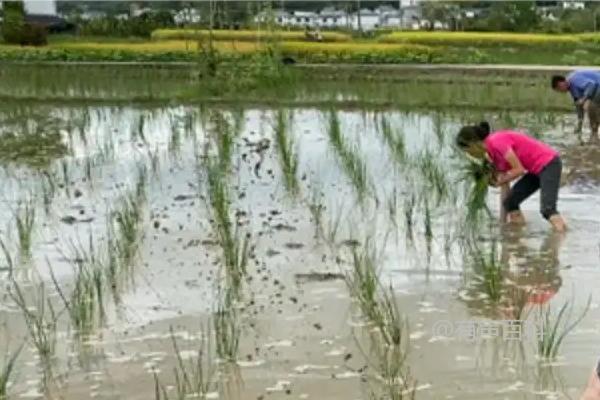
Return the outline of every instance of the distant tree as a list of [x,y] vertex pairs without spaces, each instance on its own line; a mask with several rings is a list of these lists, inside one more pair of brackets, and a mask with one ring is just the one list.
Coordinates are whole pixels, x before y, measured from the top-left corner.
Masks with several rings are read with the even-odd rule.
[[494,31],[515,31],[522,32],[533,31],[538,28],[541,20],[534,1],[504,1],[502,2],[496,2],[490,7],[490,11],[486,20],[489,30]]
[[3,10],[2,35],[5,42],[13,44],[20,44],[22,41],[25,28],[25,16],[24,5],[22,1],[3,1]]

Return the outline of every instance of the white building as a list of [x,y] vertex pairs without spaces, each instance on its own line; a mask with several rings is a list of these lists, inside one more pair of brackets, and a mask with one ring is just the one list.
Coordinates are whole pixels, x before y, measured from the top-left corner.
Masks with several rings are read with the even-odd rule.
[[56,0],[24,0],[24,8],[26,13],[29,14],[54,15],[57,15]]
[[563,9],[568,9],[581,10],[585,9],[585,2],[579,1],[563,1],[562,4]]
[[351,13],[332,7],[328,7],[324,8],[318,13],[307,11],[293,11],[289,12],[281,10],[275,10],[268,14],[264,12],[257,15],[253,20],[257,23],[265,23],[271,17],[276,24],[287,27],[300,28],[306,27],[337,28],[349,28],[355,30],[369,31],[384,27],[403,29],[419,29],[420,10],[419,7],[414,5],[420,0],[401,0],[399,3],[407,5],[400,9],[389,6],[382,6],[373,10],[365,8],[360,10],[360,12]]

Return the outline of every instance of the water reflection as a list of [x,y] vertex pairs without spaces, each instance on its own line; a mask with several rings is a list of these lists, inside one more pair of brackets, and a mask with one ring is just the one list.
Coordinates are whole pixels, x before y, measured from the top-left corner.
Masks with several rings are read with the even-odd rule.
[[554,233],[548,233],[536,251],[526,242],[524,232],[520,229],[504,231],[501,236],[501,242],[491,243],[490,248],[483,250],[479,249],[476,255],[471,254],[467,264],[470,270],[466,272],[465,288],[458,295],[472,314],[493,319],[512,320],[524,320],[529,307],[545,304],[554,297],[562,285],[562,280],[559,274],[559,255],[562,239]]

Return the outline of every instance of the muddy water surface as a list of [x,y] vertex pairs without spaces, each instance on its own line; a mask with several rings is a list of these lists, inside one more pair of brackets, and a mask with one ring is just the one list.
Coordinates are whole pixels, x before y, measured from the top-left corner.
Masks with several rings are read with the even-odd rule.
[[[0,225],[4,242],[13,259],[12,277],[32,307],[35,298],[46,298],[57,308],[56,345],[51,377],[40,367],[42,363],[25,324],[24,311],[16,305],[7,261],[0,341],[12,352],[24,342],[9,389],[14,398],[117,399],[157,399],[154,374],[175,399],[173,335],[185,361],[195,358],[195,350],[212,341],[212,350],[204,361],[218,370],[208,398],[256,398],[369,399],[373,383],[364,379],[370,368],[368,345],[361,342],[367,329],[342,277],[352,266],[352,250],[369,242],[376,250],[381,283],[393,286],[399,308],[409,322],[410,343],[407,364],[416,379],[417,399],[576,399],[597,356],[599,303],[595,291],[598,278],[600,196],[597,163],[599,154],[568,132],[571,115],[523,113],[476,115],[490,119],[498,127],[521,127],[555,145],[564,154],[564,179],[559,206],[571,227],[565,238],[553,236],[538,212],[538,195],[525,202],[526,228],[482,229],[477,242],[486,249],[494,248],[501,271],[499,298],[491,302],[490,285],[465,256],[464,192],[455,168],[460,161],[452,149],[452,139],[460,124],[474,115],[451,113],[350,110],[236,108],[167,106],[38,106],[27,109],[55,120],[69,152],[42,169],[7,161],[2,172]],[[107,320],[84,339],[77,339],[56,286],[71,294],[82,251],[105,253],[109,226],[124,194],[131,193],[139,182],[144,182],[139,247],[115,299],[108,289],[102,300]],[[224,369],[214,353],[215,341],[210,322],[224,285],[222,251],[213,225],[204,160],[219,151],[216,145],[225,133],[234,139],[224,177],[231,199],[229,213],[243,235],[249,235],[252,252],[235,320],[241,343],[235,360]],[[552,363],[539,361],[535,336],[507,337],[488,328],[486,337],[469,338],[468,326],[491,326],[516,319],[515,310],[524,308],[524,328],[533,328],[542,303],[556,314],[565,301],[572,305],[571,319],[582,313],[590,294],[593,299],[585,317],[566,338]],[[36,211],[30,261],[20,258],[15,217],[29,198]],[[332,111],[340,125],[341,146],[331,136]],[[286,176],[285,158],[297,159],[297,169]],[[278,117],[284,119],[285,141],[277,140]],[[488,195],[489,206],[497,216],[497,192]],[[383,120],[392,128],[386,137]]]

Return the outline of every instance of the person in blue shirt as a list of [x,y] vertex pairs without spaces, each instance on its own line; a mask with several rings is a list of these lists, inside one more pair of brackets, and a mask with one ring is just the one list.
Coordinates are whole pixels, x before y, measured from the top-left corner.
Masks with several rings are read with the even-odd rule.
[[578,121],[576,129],[576,133],[580,134],[585,113],[587,113],[591,129],[591,140],[598,141],[598,128],[600,124],[600,71],[588,70],[578,70],[571,73],[565,77],[561,75],[554,75],[551,80],[552,88],[557,91],[570,93],[575,103],[578,117]]

